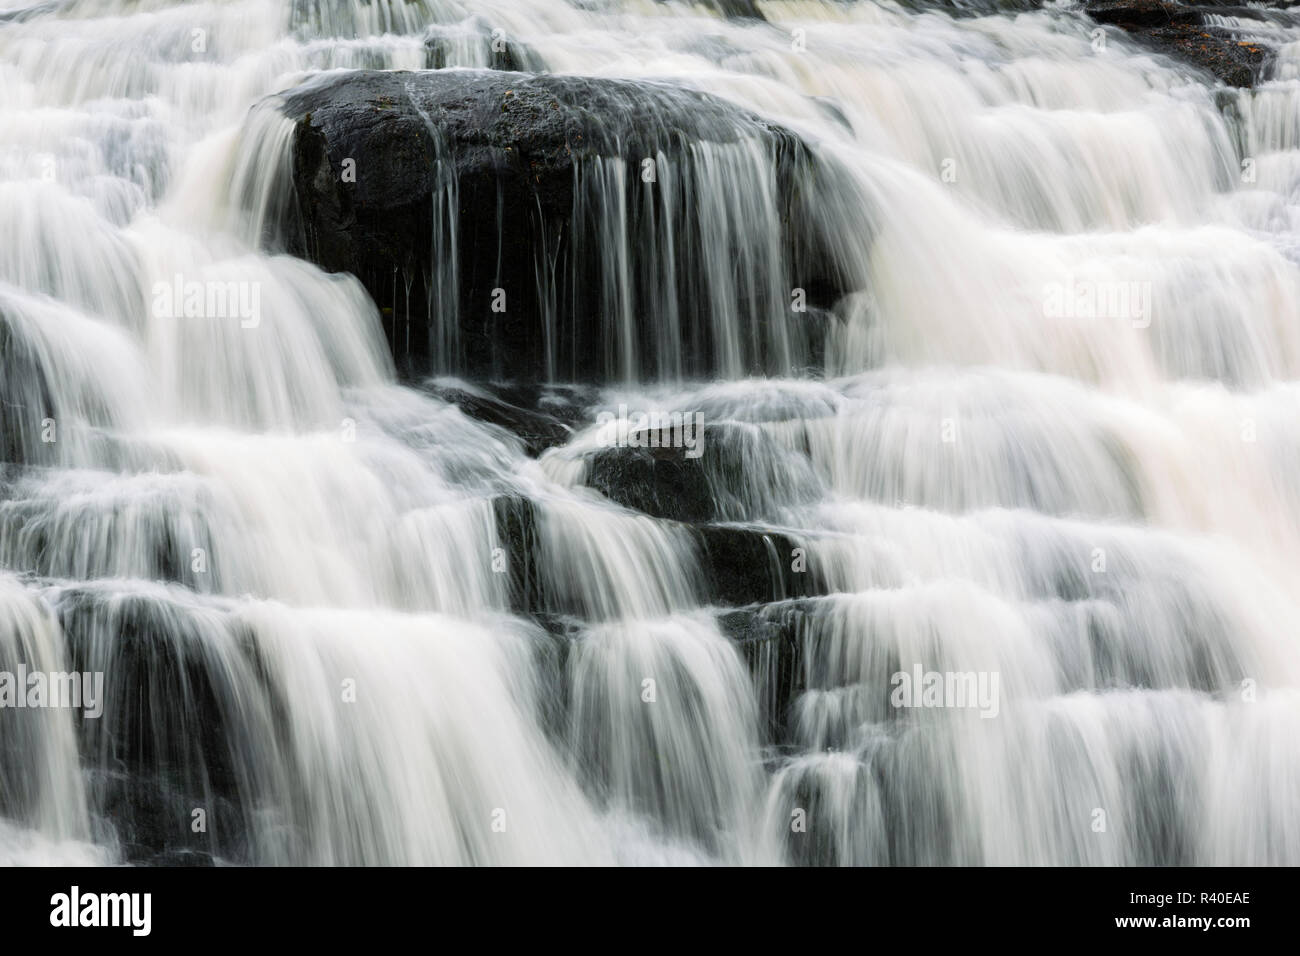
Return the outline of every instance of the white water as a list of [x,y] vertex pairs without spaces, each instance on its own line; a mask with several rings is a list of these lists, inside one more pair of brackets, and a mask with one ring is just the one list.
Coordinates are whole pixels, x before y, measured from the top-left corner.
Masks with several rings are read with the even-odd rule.
[[[1212,91],[1193,71],[1141,52],[1114,33],[1097,53],[1088,22],[1070,9],[963,18],[875,3],[763,3],[771,23],[729,22],[685,4],[543,0],[209,1],[56,0],[0,24],[0,447],[0,670],[104,671],[107,712],[96,722],[63,710],[0,710],[0,864],[212,858],[257,863],[1300,863],[1300,606],[1300,30],[1252,23],[1288,39],[1271,80],[1253,92]],[[676,409],[755,429],[750,462],[727,490],[731,515],[800,542],[824,597],[770,604],[753,613],[796,632],[803,654],[784,747],[764,737],[770,673],[752,674],[707,603],[698,544],[686,527],[625,512],[582,486],[596,425],[533,461],[511,435],[395,381],[377,311],[357,282],[260,250],[239,191],[270,185],[287,143],[249,107],[321,69],[424,67],[426,32],[445,37],[449,65],[487,66],[492,28],[523,45],[529,65],[552,72],[684,81],[799,131],[840,177],[825,209],[861,291],[840,304],[827,377],[650,384],[610,390],[598,406]],[[535,501],[543,606],[564,618],[567,638],[512,612],[491,500],[503,495]],[[1000,714],[890,708],[890,673],[923,668],[1000,674]],[[261,325],[154,316],[150,291],[176,274],[258,284]],[[727,163],[694,170],[702,221],[761,250],[771,205],[723,200],[751,186]],[[1044,290],[1091,281],[1150,290],[1145,312],[1098,318],[1047,315]],[[611,352],[612,369],[627,382],[679,368],[672,338],[656,355]],[[771,284],[765,252],[744,260],[735,278],[723,244],[700,252],[715,277]],[[723,370],[741,368],[745,327],[722,303],[714,312]]]

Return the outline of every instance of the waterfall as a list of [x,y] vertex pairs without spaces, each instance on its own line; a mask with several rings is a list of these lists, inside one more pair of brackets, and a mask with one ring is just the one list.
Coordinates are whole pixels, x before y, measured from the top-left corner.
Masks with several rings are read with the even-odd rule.
[[[1211,26],[1275,50],[1254,88],[1237,88],[1089,19],[1078,2],[957,4],[882,0],[201,0],[11,0],[0,26],[0,864],[605,865],[1300,864],[1300,373],[1300,21],[1278,11],[1217,16]],[[429,202],[409,214],[423,231],[372,269],[337,269],[304,201],[300,106],[366,76],[418,112],[407,168],[425,178]],[[435,69],[447,81],[563,103],[600,156],[563,158],[565,198],[457,177],[457,131],[422,83]],[[496,320],[486,304],[503,288],[513,302]]]

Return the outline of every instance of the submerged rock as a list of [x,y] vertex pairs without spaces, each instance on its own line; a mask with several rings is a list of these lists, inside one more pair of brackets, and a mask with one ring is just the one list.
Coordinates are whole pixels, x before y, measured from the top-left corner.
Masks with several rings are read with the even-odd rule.
[[797,136],[714,96],[666,83],[459,69],[418,72],[329,73],[283,95],[274,103],[295,122],[291,164],[296,207],[283,239],[287,249],[331,270],[357,275],[381,309],[398,364],[408,372],[439,371],[495,380],[595,381],[643,376],[786,374],[813,364],[826,328],[792,307],[792,289],[810,310],[832,306],[849,286],[833,230],[822,221],[831,203],[822,192],[834,176]]

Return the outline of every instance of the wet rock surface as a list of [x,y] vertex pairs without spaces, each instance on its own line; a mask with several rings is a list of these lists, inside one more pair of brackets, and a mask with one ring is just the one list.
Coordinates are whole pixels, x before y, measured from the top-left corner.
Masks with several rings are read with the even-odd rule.
[[[1249,87],[1260,81],[1275,51],[1263,29],[1256,35],[1249,26],[1252,21],[1262,24],[1269,20],[1290,23],[1296,22],[1295,14],[1286,9],[1291,3],[1269,3],[1250,6],[1208,3],[1185,4],[1166,0],[1088,0],[1084,11],[1097,23],[1116,27],[1158,52],[1198,66],[1229,86]],[[1242,22],[1239,26],[1224,25],[1224,18]]]
[[[328,270],[356,274],[381,309],[398,366],[409,372],[438,368],[488,381],[598,381],[617,373],[619,350],[635,343],[637,354],[655,354],[665,315],[673,315],[684,339],[672,358],[684,357],[686,374],[710,374],[720,347],[710,319],[711,291],[702,263],[719,241],[745,244],[747,237],[703,235],[691,211],[701,202],[696,170],[700,149],[740,144],[774,175],[769,199],[785,233],[775,250],[790,269],[783,288],[803,288],[811,307],[829,307],[847,290],[834,262],[833,240],[817,222],[812,153],[796,135],[709,94],[672,84],[572,76],[457,69],[414,72],[357,71],[325,76],[281,95],[281,110],[295,122],[292,163],[295,222],[288,229],[287,248]],[[627,204],[618,231],[631,242],[663,241],[696,254],[677,256],[671,276],[662,272],[669,259],[641,255],[634,269],[609,250],[616,241],[602,212],[620,191]],[[742,322],[760,323],[779,307],[765,289],[728,289]],[[819,342],[797,342],[796,361],[818,353]],[[771,358],[758,346],[750,358],[759,371]],[[647,178],[647,160],[664,167],[663,178]],[[629,307],[646,320],[631,328],[623,315]],[[814,323],[808,337],[824,334]]]

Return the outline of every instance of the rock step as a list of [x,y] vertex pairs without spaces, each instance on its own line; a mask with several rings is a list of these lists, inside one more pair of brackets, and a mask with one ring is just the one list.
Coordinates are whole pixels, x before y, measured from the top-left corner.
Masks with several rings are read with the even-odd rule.
[[714,96],[670,83],[449,68],[416,72],[359,71],[321,75],[271,101],[296,124],[292,143],[293,209],[279,239],[285,248],[330,270],[356,274],[380,307],[399,367],[411,374],[434,371],[485,380],[597,382],[633,378],[793,373],[819,362],[827,323],[814,319],[850,289],[832,196],[846,188],[839,171],[820,159],[797,135]]

